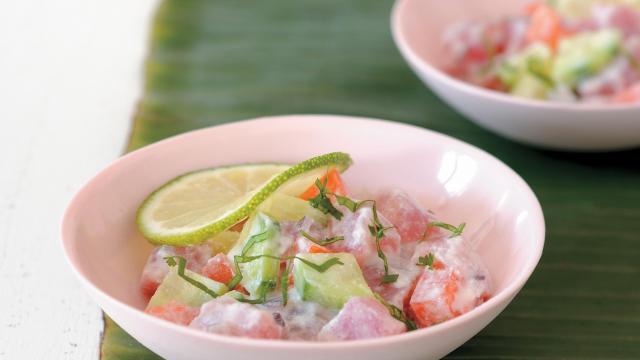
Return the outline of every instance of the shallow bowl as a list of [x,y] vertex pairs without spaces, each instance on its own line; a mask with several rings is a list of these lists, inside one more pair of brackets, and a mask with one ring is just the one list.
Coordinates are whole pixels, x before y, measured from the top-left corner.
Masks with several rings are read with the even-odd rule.
[[[226,358],[241,360],[334,359],[438,359],[458,347],[483,328],[502,311],[518,292],[532,273],[541,255],[545,230],[542,210],[533,192],[517,174],[497,159],[479,149],[447,136],[421,128],[384,121],[340,116],[294,115],[258,119],[203,129],[174,137],[140,149],[118,159],[86,184],[73,199],[66,212],[62,227],[62,244],[68,261],[82,283],[104,311],[137,340],[159,355],[171,360]],[[138,288],[138,281],[151,247],[139,234],[134,220],[137,207],[152,190],[175,176],[191,170],[237,163],[276,162],[293,163],[324,152],[343,151],[350,153],[355,162],[345,175],[345,181],[355,193],[393,186],[402,188],[443,219],[452,223],[467,222],[465,234],[469,237],[487,266],[495,286],[494,296],[472,311],[442,324],[400,335],[377,339],[337,343],[295,342],[238,338],[205,333],[158,319],[143,313],[145,303]]]
[[565,103],[524,99],[472,85],[452,77],[440,70],[446,63],[441,41],[443,31],[451,24],[458,21],[476,19],[480,20],[522,13],[524,6],[531,0],[397,0],[392,12],[391,25],[394,41],[407,62],[420,79],[447,103],[470,120],[495,133],[515,141],[545,149],[580,151],[609,151],[640,147],[640,104],[591,104]]

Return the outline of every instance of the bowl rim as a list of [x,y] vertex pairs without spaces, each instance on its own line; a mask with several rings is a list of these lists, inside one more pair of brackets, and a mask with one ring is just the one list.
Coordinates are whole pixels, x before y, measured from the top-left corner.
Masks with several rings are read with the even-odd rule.
[[392,37],[399,51],[411,66],[416,66],[418,71],[442,83],[447,87],[456,88],[469,96],[484,97],[493,101],[528,107],[535,109],[586,112],[600,112],[604,113],[613,111],[640,112],[640,103],[577,103],[522,98],[477,86],[451,76],[421,57],[412,48],[402,27],[403,19],[402,15],[404,8],[413,0],[396,0],[391,11],[390,26]]
[[[410,342],[420,338],[439,334],[479,316],[483,310],[498,307],[502,304],[507,305],[524,285],[532,274],[540,260],[545,243],[545,222],[541,206],[532,189],[516,172],[500,160],[482,149],[447,135],[428,129],[413,125],[386,120],[371,118],[342,115],[316,114],[292,114],[260,117],[193,130],[173,136],[145,146],[121,156],[110,163],[83,185],[72,198],[65,211],[62,219],[60,243],[65,260],[80,282],[95,295],[107,300],[114,307],[142,321],[146,321],[170,331],[177,331],[189,336],[194,336],[204,341],[215,341],[228,346],[247,346],[257,349],[295,349],[316,350],[325,349],[329,346],[340,349],[355,349],[369,347],[384,346],[399,342]],[[86,278],[82,270],[74,264],[71,258],[72,249],[70,244],[72,236],[71,226],[73,222],[72,215],[76,214],[82,200],[103,175],[124,161],[142,157],[158,148],[188,140],[190,137],[216,131],[220,128],[247,126],[268,121],[280,121],[287,122],[316,121],[320,119],[325,120],[358,122],[363,126],[388,126],[406,130],[423,132],[428,136],[436,137],[445,142],[451,142],[474,155],[494,162],[500,168],[512,177],[517,186],[523,190],[525,195],[531,204],[532,221],[538,222],[534,227],[539,230],[539,236],[535,240],[533,252],[529,256],[527,262],[518,269],[513,279],[499,292],[495,294],[487,301],[467,313],[433,326],[401,334],[363,340],[322,342],[254,339],[209,333],[172,323],[152,316],[110,295]]]

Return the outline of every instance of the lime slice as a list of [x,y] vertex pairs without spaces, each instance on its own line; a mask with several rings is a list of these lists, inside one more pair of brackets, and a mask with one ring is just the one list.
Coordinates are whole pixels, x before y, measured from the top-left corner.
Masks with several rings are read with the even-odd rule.
[[137,214],[137,223],[141,232],[151,243],[182,246],[200,243],[225,230],[247,217],[266,199],[276,191],[296,197],[314,183],[315,179],[322,177],[331,167],[343,172],[352,162],[348,154],[336,152],[312,158],[293,166],[277,164],[257,164],[230,166],[197,171],[185,174],[170,181],[156,190],[142,203]]

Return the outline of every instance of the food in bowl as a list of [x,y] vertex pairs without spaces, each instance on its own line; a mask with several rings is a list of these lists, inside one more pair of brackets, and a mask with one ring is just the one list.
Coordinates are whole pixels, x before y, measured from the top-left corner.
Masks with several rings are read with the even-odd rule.
[[531,3],[521,15],[492,19],[464,21],[452,24],[444,32],[442,40],[446,55],[446,72],[459,79],[485,88],[508,93],[518,97],[565,102],[602,103],[640,103],[640,0],[555,0],[546,2],[538,1]]
[[491,297],[492,287],[488,271],[463,234],[464,224],[453,225],[440,221],[431,211],[426,211],[409,195],[398,189],[379,191],[364,199],[354,199],[340,175],[352,162],[345,153],[329,153],[292,166],[273,164],[235,165],[192,172],[174,179],[153,192],[141,205],[137,217],[140,231],[157,246],[150,255],[141,275],[141,290],[149,299],[145,312],[168,321],[212,333],[251,338],[309,341],[345,341],[389,336],[441,323],[474,309]]

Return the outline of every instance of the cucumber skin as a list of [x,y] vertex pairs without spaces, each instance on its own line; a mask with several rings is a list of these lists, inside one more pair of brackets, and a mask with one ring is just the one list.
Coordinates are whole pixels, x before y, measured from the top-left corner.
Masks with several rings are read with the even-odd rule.
[[366,282],[354,256],[349,253],[318,253],[316,254],[298,254],[297,256],[318,265],[334,257],[339,258],[343,265],[335,265],[321,273],[305,264],[298,259],[294,260],[294,285],[303,300],[315,302],[327,307],[337,309],[341,309],[348,300],[353,297],[374,297],[373,293]]
[[[280,248],[280,227],[278,223],[263,213],[258,212],[249,219],[241,236],[238,247],[233,250],[234,255],[241,255],[242,250],[251,237],[267,231],[267,240],[255,244],[243,255],[250,256],[266,255],[275,256],[280,256],[279,252]],[[261,285],[266,284],[273,284],[277,282],[280,266],[280,261],[276,259],[263,257],[244,264],[239,264],[243,275],[241,283],[254,298],[261,296]],[[231,258],[233,262],[233,255]]]

